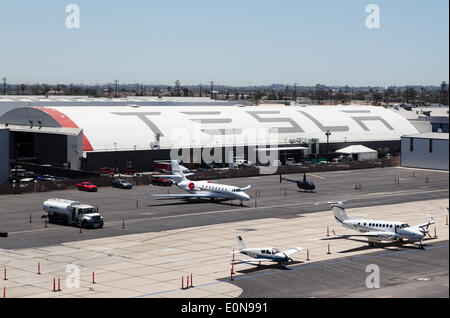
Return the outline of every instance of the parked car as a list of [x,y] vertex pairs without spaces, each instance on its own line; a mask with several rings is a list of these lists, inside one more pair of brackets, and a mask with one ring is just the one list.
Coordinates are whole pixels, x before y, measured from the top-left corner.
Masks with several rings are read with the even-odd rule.
[[170,186],[172,185],[172,181],[170,178],[164,177],[156,177],[160,174],[158,173],[156,173],[152,175],[152,177],[151,181],[153,185],[164,186]]
[[99,169],[100,173],[104,174],[113,175],[116,173],[111,169],[107,167],[103,167]]
[[141,172],[140,170],[135,168],[136,167],[130,166],[127,167],[122,169],[120,169],[120,173],[125,174],[130,174],[130,175]]
[[56,177],[48,174],[44,174],[42,175],[37,177],[36,179],[39,181],[55,181],[56,179]]
[[132,188],[132,184],[126,180],[124,179],[117,179],[112,182],[112,186],[116,188],[126,189],[130,189]]
[[78,189],[82,191],[95,192],[98,190],[98,187],[92,183],[90,182],[82,182],[78,184],[77,185]]
[[287,158],[285,164],[288,165],[294,165],[296,162],[294,158]]

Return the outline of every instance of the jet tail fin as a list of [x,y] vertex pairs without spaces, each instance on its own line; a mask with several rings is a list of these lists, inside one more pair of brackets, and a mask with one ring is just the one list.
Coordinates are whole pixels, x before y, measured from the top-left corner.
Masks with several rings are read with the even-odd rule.
[[346,221],[344,220],[354,219],[346,213],[343,202],[339,201],[337,202],[328,202],[330,203],[333,211],[334,216],[340,221]]
[[183,181],[186,180],[186,177],[183,172],[177,160],[171,160],[172,174],[178,177],[179,181]]
[[237,237],[238,245],[239,250],[246,249],[246,246],[241,236],[239,236]]

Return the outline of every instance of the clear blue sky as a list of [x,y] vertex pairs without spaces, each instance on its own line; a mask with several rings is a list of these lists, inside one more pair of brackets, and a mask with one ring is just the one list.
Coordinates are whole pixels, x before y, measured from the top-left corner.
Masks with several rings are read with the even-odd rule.
[[[328,85],[379,86],[416,84],[421,85],[437,85],[449,79],[449,0],[424,1],[420,0],[270,0],[173,0],[169,1],[45,0],[40,1],[2,0],[0,4],[0,77],[6,76],[10,82],[83,83],[90,84],[112,82],[117,78],[122,83],[171,84],[178,79],[183,84],[207,83],[213,79],[215,83],[230,85],[258,85],[271,83],[309,85],[320,83]],[[381,29],[368,29],[365,25],[367,14],[364,9],[369,3],[379,4]],[[67,29],[65,8],[70,2],[80,6],[80,29]]]

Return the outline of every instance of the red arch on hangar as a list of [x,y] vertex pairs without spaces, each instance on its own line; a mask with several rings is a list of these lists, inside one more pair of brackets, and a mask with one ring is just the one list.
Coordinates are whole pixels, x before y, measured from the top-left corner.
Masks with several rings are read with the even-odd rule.
[[[41,107],[32,107],[34,108],[44,112],[49,115],[56,121],[64,128],[79,128],[68,116],[57,110],[51,108]],[[83,151],[93,151],[93,148],[87,137],[86,137],[83,132]]]

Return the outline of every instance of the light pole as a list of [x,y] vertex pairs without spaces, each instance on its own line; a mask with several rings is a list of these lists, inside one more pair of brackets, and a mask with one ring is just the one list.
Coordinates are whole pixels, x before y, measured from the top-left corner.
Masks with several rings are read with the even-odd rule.
[[331,134],[331,133],[328,129],[327,132],[325,134],[327,138],[327,145],[326,149],[327,155],[327,163],[329,160],[329,137]]

